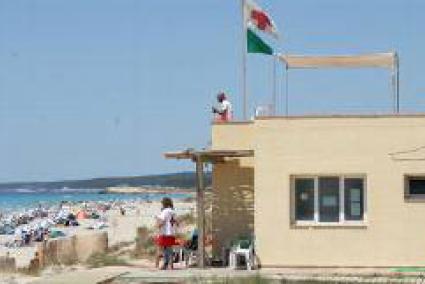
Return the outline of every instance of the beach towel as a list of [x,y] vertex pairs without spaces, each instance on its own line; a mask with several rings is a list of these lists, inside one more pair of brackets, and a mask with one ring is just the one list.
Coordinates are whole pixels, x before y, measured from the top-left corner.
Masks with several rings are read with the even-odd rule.
[[80,211],[76,214],[76,218],[79,219],[87,219],[89,217],[87,213],[84,211]]
[[52,230],[49,235],[50,238],[54,238],[61,237],[65,236],[65,235],[62,231],[56,230]]

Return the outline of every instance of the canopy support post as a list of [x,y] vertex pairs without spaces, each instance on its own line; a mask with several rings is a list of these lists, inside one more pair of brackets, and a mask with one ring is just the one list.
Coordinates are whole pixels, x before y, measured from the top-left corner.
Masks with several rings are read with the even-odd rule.
[[277,115],[277,89],[276,85],[277,79],[276,81],[277,65],[277,61],[278,59],[276,55],[273,55],[273,92],[272,96],[273,106],[273,115]]
[[197,190],[197,200],[196,204],[197,216],[198,238],[198,264],[197,262],[199,268],[205,268],[205,242],[204,244],[205,236],[204,238],[205,232],[205,227],[204,220],[205,222],[204,199],[204,164],[201,155],[196,155],[195,157],[197,184],[196,182]]
[[399,92],[399,68],[398,57],[397,53],[394,53],[394,60],[392,68],[391,79],[392,86],[393,100],[393,111],[395,114],[399,114],[400,105]]
[[395,81],[396,79],[395,83],[397,104],[397,114],[399,113],[400,109],[400,104],[399,87],[399,59],[397,53],[395,53],[395,66],[396,70]]
[[288,80],[289,74],[289,70],[287,62],[286,64],[285,81],[285,115],[288,116],[289,116],[289,82],[289,78]]

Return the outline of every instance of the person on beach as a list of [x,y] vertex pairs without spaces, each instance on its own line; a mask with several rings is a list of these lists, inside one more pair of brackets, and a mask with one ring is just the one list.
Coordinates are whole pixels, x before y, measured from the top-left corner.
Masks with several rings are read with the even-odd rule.
[[[160,214],[156,218],[158,228],[160,232],[157,238],[157,244],[159,248],[161,248],[164,260],[164,263],[161,269],[165,270],[168,268],[173,269],[173,251],[172,247],[174,246],[176,242],[175,238],[176,228],[178,226],[178,222],[175,213],[172,199],[168,197],[164,197],[161,202],[162,204],[162,209]],[[156,263],[159,267],[159,255],[157,255],[157,259]]]
[[15,247],[21,247],[23,244],[23,233],[21,228],[17,228],[15,231],[15,235],[14,244]]
[[126,212],[124,208],[121,206],[120,207],[120,212],[121,216],[125,216]]
[[232,116],[232,106],[225,93],[224,92],[220,92],[217,96],[217,100],[218,104],[217,106],[212,108],[212,112],[217,115],[216,116],[216,121],[225,122],[231,120]]

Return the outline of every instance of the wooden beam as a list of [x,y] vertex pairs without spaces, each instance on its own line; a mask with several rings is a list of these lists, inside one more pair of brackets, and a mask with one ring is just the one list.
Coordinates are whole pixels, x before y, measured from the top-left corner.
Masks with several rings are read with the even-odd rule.
[[204,222],[205,220],[204,197],[204,162],[202,159],[201,155],[197,155],[195,159],[196,165],[197,187],[197,201],[196,205],[197,213],[198,240],[198,268],[205,268],[205,245],[204,241],[205,237],[205,226]]
[[164,154],[165,158],[170,159],[192,159],[193,153],[188,151],[183,151],[179,152],[168,152]]
[[199,151],[195,153],[201,154],[204,157],[212,158],[223,157],[230,158],[235,157],[233,158],[244,157],[253,157],[254,155],[254,151],[252,150],[202,150],[204,151]]
[[202,150],[198,151],[190,150],[184,150],[186,151],[174,152],[168,152],[164,154],[165,158],[170,159],[189,159],[194,161],[198,155],[199,156],[202,157],[203,161],[206,162],[214,161],[216,159],[220,161],[224,161],[219,159],[229,158],[254,157],[254,150]]

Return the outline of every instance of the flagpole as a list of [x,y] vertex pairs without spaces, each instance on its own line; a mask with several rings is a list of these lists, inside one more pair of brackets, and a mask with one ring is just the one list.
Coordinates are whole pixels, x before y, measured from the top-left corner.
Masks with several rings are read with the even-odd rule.
[[243,107],[243,120],[248,120],[248,108],[247,87],[247,34],[246,26],[245,9],[245,4],[246,0],[241,0],[241,5],[242,27],[242,85]]

